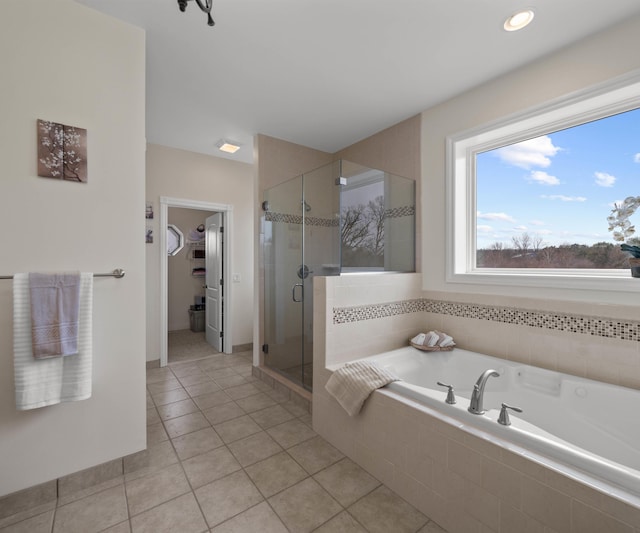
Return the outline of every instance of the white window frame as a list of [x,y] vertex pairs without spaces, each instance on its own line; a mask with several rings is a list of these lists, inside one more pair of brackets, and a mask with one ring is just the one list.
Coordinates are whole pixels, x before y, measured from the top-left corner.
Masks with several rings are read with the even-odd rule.
[[[446,203],[447,209],[446,232],[446,279],[448,283],[486,284],[514,286],[628,291],[632,288],[639,289],[638,279],[631,278],[629,270],[579,269],[492,269],[476,267],[476,191],[475,168],[476,154],[640,107],[640,72],[635,72],[492,122],[479,127],[449,136],[446,141]],[[601,223],[606,227],[606,216]]]

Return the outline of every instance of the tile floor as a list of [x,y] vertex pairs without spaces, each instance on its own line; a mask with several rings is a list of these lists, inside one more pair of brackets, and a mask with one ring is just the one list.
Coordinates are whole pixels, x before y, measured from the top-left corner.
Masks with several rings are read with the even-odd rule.
[[443,530],[342,454],[312,430],[310,413],[251,375],[250,352],[231,355],[217,354],[199,360],[182,362],[147,371],[148,449],[125,459],[123,475],[23,514],[24,520],[0,528],[0,532],[57,533],[163,533],[340,532],[398,532],[443,533]]

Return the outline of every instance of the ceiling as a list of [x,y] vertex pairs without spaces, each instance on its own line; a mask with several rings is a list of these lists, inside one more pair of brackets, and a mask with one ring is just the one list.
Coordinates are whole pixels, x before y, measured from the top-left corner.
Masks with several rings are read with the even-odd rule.
[[[146,29],[147,65],[146,129],[149,142],[251,163],[253,159],[253,135],[260,133],[332,153],[486,81],[640,12],[638,0],[416,0],[215,0],[212,13],[216,26],[207,27],[206,16],[192,0],[183,14],[178,9],[177,0],[76,0],[77,2]],[[536,16],[530,25],[517,33],[502,30],[503,20],[523,7],[533,8]],[[226,157],[214,144],[223,137],[243,144],[237,153]]]

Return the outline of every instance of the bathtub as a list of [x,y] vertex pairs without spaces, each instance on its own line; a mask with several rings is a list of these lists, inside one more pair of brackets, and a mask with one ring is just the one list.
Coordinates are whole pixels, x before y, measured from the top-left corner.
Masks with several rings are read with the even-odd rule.
[[[410,347],[362,359],[374,362],[398,375],[401,379],[379,391],[403,401],[417,402],[430,413],[460,428],[564,473],[599,490],[616,496],[637,505],[640,497],[640,391],[612,385],[496,358],[457,348],[450,352],[423,352]],[[473,386],[480,375],[487,369],[495,369],[501,376],[489,378],[485,387],[483,416],[467,412]],[[523,409],[522,413],[509,412],[511,426],[503,426],[497,422],[502,402]],[[437,381],[454,385],[457,404],[446,404],[447,389],[436,385]]]

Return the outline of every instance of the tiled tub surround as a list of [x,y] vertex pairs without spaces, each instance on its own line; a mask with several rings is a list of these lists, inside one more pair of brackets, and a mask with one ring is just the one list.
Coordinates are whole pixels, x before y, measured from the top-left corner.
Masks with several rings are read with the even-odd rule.
[[338,309],[371,306],[380,310],[390,302],[437,301],[451,306],[438,309],[455,309],[457,304],[468,311],[473,305],[494,309],[548,312],[562,320],[571,317],[619,317],[622,323],[633,324],[637,310],[614,306],[589,306],[582,303],[536,301],[468,295],[422,293],[413,275],[390,275],[376,280],[323,278],[315,280],[315,355],[313,414],[314,429],[340,450],[449,531],[470,532],[610,532],[640,533],[640,508],[600,492],[513,450],[498,447],[482,435],[473,435],[451,424],[441,415],[426,412],[424,406],[407,399],[401,400],[389,392],[377,391],[368,400],[361,414],[351,419],[326,392],[324,386],[331,373],[325,367],[404,346],[409,338],[419,331],[438,328],[453,336],[459,347],[611,383],[640,388],[640,365],[637,341],[593,335],[592,329],[579,333],[466,316],[421,310],[399,312],[397,307],[379,317],[338,323],[334,319]]

